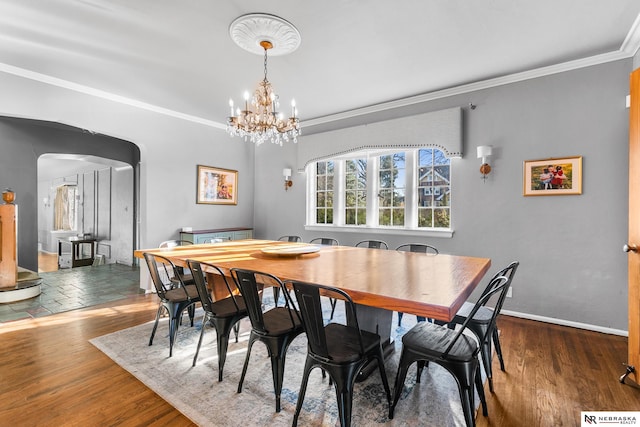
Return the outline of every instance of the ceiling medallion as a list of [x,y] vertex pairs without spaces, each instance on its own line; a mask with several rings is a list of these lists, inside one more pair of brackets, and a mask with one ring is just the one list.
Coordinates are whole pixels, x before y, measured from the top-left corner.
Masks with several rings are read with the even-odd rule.
[[264,78],[259,84],[252,97],[246,91],[244,97],[244,109],[234,109],[234,101],[229,99],[230,115],[227,119],[227,131],[232,136],[239,136],[258,145],[268,140],[282,146],[283,141],[291,140],[295,143],[300,132],[299,123],[295,101],[291,102],[291,116],[286,119],[283,113],[278,112],[279,100],[267,78],[267,52],[271,51],[275,55],[285,55],[295,50],[300,44],[300,34],[294,26],[285,20],[274,15],[262,14],[248,14],[235,19],[228,30],[234,42],[244,49],[250,52],[264,54]]

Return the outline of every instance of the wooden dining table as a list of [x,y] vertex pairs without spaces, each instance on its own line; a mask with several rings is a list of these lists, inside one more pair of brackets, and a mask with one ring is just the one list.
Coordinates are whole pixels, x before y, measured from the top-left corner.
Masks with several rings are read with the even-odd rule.
[[[295,280],[337,287],[347,292],[358,306],[358,318],[361,328],[378,333],[387,343],[390,337],[392,312],[396,311],[449,322],[480,282],[491,265],[491,260],[486,258],[441,254],[435,255],[343,246],[322,246],[299,243],[249,239],[218,243],[181,246],[170,248],[156,248],[135,251],[135,256],[142,258],[145,252],[167,257],[178,266],[187,267],[186,261],[190,259],[213,264],[221,268],[226,275],[233,268],[251,269],[272,274],[284,281]],[[215,283],[215,276],[213,272],[207,274],[210,282]]]

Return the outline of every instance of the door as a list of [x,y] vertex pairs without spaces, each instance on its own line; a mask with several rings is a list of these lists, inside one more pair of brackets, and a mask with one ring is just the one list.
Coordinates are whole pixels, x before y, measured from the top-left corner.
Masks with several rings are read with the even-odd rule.
[[[628,242],[624,249],[628,251],[628,311],[629,321],[628,330],[629,334],[628,343],[628,368],[627,373],[636,383],[640,383],[640,242],[640,68],[631,73],[630,84],[630,113],[629,132],[630,136],[629,147],[629,213]],[[635,367],[635,372],[631,371],[631,367]],[[625,381],[623,376],[620,381]]]

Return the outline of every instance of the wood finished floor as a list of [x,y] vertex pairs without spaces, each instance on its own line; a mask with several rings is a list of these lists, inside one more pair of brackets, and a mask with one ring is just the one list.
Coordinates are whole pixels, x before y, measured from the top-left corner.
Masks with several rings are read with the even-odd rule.
[[[187,426],[192,424],[189,420],[88,342],[91,338],[152,320],[157,308],[156,296],[142,295],[127,300],[41,318],[10,322],[0,327],[0,420],[13,420],[11,425],[50,425]],[[502,373],[494,359],[494,395],[485,387],[488,398],[489,417],[478,416],[477,426],[580,426],[580,410],[627,410],[640,411],[640,390],[617,382],[627,357],[626,338],[503,316],[499,320],[507,371]],[[213,372],[210,381],[216,381]]]

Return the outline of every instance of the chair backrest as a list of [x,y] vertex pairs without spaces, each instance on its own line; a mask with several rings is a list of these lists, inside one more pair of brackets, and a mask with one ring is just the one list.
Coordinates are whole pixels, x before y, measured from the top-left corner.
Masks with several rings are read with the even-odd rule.
[[[473,308],[462,324],[462,328],[458,329],[455,336],[443,354],[445,358],[454,346],[464,331],[479,309],[484,306],[497,294],[501,294],[504,290],[508,288],[509,278],[502,276],[497,276],[492,279],[480,298],[478,299]],[[483,336],[478,337],[480,343],[483,343],[493,332],[493,328],[489,327],[484,331]],[[495,325],[495,321],[498,314],[498,310],[494,310],[491,318],[490,325]],[[477,346],[476,353],[480,351],[481,346]]]
[[282,236],[277,239],[278,241],[297,242],[301,242],[302,240],[303,239],[299,236],[293,235],[285,235],[287,236]]
[[362,247],[378,249],[388,249],[388,245],[386,242],[379,240],[364,240],[357,243],[356,243],[355,247]]
[[187,262],[189,268],[193,276],[194,282],[196,287],[204,310],[211,313],[216,314],[211,293],[208,288],[203,267],[207,267],[210,271],[220,275],[226,287],[228,294],[236,309],[236,311],[240,311],[233,289],[226,277],[220,268],[212,264],[189,259]]
[[364,356],[364,349],[356,314],[356,307],[351,298],[347,293],[339,289],[329,286],[319,285],[296,281],[287,281],[286,286],[291,285],[293,288],[307,338],[310,351],[316,355],[329,361],[332,357],[329,353],[325,332],[321,301],[321,296],[343,300],[345,304],[347,323],[358,331],[359,345],[359,354]]
[[166,240],[168,241],[164,241],[159,244],[159,248],[170,248],[178,246],[182,246],[191,245],[193,244],[193,242],[185,240]]
[[[256,271],[236,268],[231,268],[231,274],[243,297],[252,326],[253,331],[262,335],[267,335],[269,332],[265,325],[263,313],[265,307],[262,303],[261,293],[265,286],[270,287],[279,287],[281,291],[285,296],[285,308],[291,308],[290,301],[287,290],[280,279],[270,274]],[[294,314],[299,317],[299,314],[294,310],[289,310],[289,315],[291,328],[295,328]]]
[[312,239],[309,243],[314,243],[324,245],[335,246],[339,245],[339,243],[337,239],[331,238],[326,238],[322,237],[320,238],[316,238]]
[[507,277],[508,281],[507,285],[502,292],[499,297],[493,309],[499,313],[506,298],[507,293],[520,262],[517,261],[512,262],[506,267],[495,274],[489,283],[489,285],[483,291],[481,296],[488,292],[491,285],[491,281],[500,276]]
[[[157,293],[161,299],[165,299],[165,293],[175,287],[176,282],[172,282],[169,278],[174,278],[177,280],[178,286],[184,289],[184,284],[175,265],[168,258],[158,255],[154,255],[150,253],[143,253],[144,257],[148,267],[151,278]],[[188,299],[188,294],[185,289],[185,295]]]
[[433,246],[427,244],[419,243],[409,243],[401,245],[396,248],[397,251],[413,252],[420,253],[425,253],[431,255],[435,255],[439,254],[438,249]]

